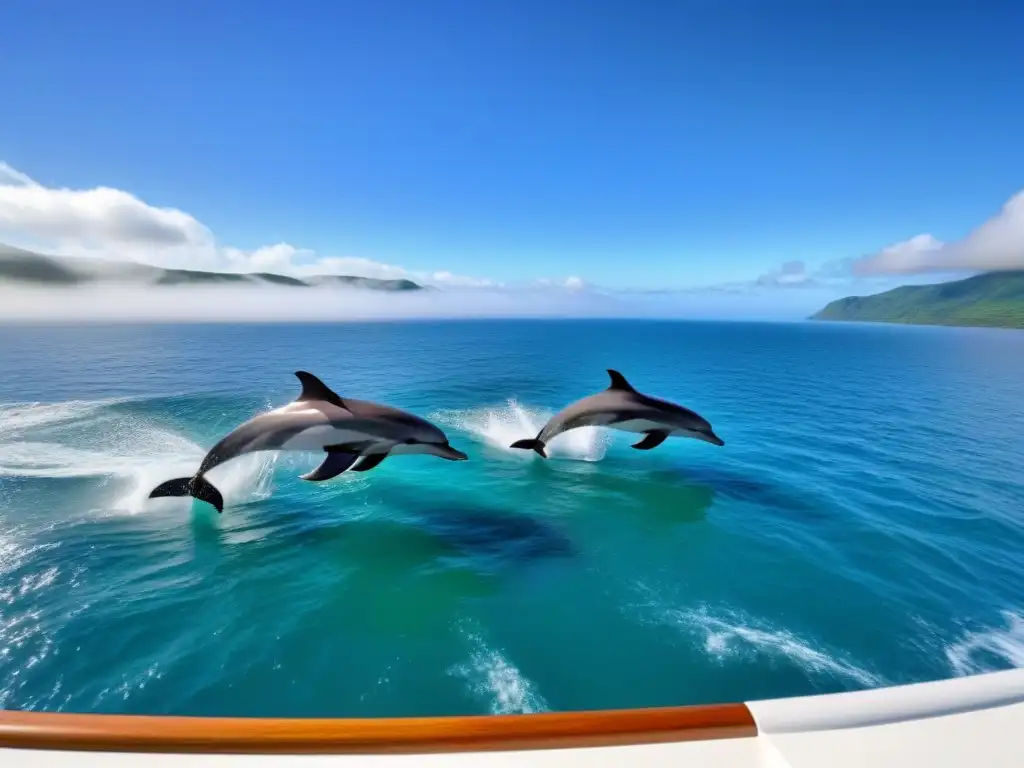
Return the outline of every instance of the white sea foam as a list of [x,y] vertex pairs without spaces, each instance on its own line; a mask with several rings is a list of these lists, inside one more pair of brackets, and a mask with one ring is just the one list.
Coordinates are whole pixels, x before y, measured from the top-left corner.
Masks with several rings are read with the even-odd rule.
[[723,661],[731,657],[762,655],[782,657],[811,672],[849,678],[866,687],[876,687],[885,683],[880,676],[866,670],[834,653],[830,653],[815,645],[811,640],[803,638],[788,630],[774,628],[735,613],[715,616],[705,610],[680,612],[681,620],[690,622],[705,633],[705,649],[710,656]]
[[535,687],[507,657],[487,644],[478,629],[463,628],[461,633],[471,646],[468,659],[450,669],[449,673],[465,680],[472,695],[487,702],[492,714],[532,713],[545,711],[550,708]]
[[[514,399],[510,399],[505,406],[479,408],[466,411],[446,412],[438,415],[437,419],[458,429],[471,433],[490,445],[527,458],[537,456],[533,452],[510,448],[512,443],[521,439],[535,437],[552,415],[553,411],[521,405]],[[609,442],[608,430],[595,427],[581,427],[555,437],[547,446],[548,456],[594,462],[601,460],[605,455]]]
[[[865,669],[839,653],[825,649],[821,644],[788,630],[773,626],[768,622],[727,607],[711,608],[705,605],[680,609],[667,606],[655,600],[642,607],[642,620],[673,627],[698,640],[709,657],[720,664],[766,658],[787,661],[810,673],[850,679],[865,687],[877,687],[887,684],[883,677]],[[650,592],[641,586],[641,591]]]
[[958,676],[963,676],[999,670],[1009,667],[1019,668],[1024,667],[1024,614],[1006,611],[1002,614],[1007,625],[980,631],[969,632],[959,641],[946,648],[946,656],[954,674]]
[[[106,403],[59,403],[11,407],[6,405],[0,412],[0,476],[44,478],[88,478],[109,479],[111,494],[109,509],[119,511],[138,512],[151,507],[188,507],[190,499],[148,499],[149,492],[163,480],[192,475],[205,453],[205,449],[184,436],[136,417],[103,414],[101,410]],[[266,497],[270,492],[276,453],[260,453],[243,456],[211,471],[208,478],[221,491],[227,505]],[[66,427],[54,434],[51,427],[59,423]],[[8,429],[12,420],[18,429]]]
[[[182,455],[164,455],[137,466],[125,491],[117,496],[114,502],[114,509],[138,512],[148,508],[186,508],[193,503],[189,498],[148,499],[148,494],[162,482],[171,478],[191,476],[195,471],[205,452],[194,444],[193,460],[186,460]],[[277,456],[273,453],[256,453],[242,456],[212,470],[207,474],[207,478],[221,492],[226,507],[267,498],[272,494],[273,471]]]
[[108,402],[68,401],[57,403],[21,403],[0,405],[0,435],[6,438],[28,431],[85,418],[110,403]]

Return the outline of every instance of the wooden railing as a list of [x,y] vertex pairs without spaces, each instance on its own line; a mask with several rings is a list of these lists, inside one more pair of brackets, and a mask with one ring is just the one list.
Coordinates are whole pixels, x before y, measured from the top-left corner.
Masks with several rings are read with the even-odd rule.
[[0,747],[121,752],[292,754],[329,753],[403,753],[460,752],[621,745],[755,736],[758,728],[745,704],[487,716],[366,719],[297,719],[221,718],[102,715],[0,711]]

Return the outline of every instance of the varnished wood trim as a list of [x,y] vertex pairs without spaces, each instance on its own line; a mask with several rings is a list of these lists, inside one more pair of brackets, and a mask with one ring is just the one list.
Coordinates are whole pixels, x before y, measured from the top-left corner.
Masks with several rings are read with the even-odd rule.
[[403,753],[458,752],[622,745],[756,736],[757,730],[752,715],[744,704],[491,716],[368,719],[284,719],[171,717],[77,714],[0,711],[0,747],[128,752],[200,753]]

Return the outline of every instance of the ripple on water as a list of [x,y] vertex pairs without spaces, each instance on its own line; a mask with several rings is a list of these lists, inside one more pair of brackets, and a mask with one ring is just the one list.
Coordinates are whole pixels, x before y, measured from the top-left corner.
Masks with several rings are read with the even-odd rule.
[[[21,372],[0,382],[9,399],[76,398],[65,402],[0,403],[0,693],[6,706],[186,713],[296,715],[542,710],[562,701],[715,701],[724,690],[744,698],[868,686],[1024,666],[1024,614],[1020,613],[1024,449],[1019,381],[1024,380],[1023,336],[824,327],[657,323],[494,324],[30,330],[0,339],[0,360],[13,360]],[[164,479],[191,474],[209,446],[238,423],[295,395],[291,370],[312,367],[343,394],[390,402],[436,420],[471,456],[465,464],[408,456],[371,472],[313,485],[296,479],[317,457],[267,454],[234,461],[210,474],[229,504],[223,515],[188,499],[147,500],[149,490]],[[588,391],[610,363],[652,394],[678,400],[707,416],[727,442],[722,450],[692,441],[671,441],[654,452],[632,452],[623,436],[597,429],[580,429],[552,440],[550,462],[508,446],[536,434],[557,408]],[[597,675],[585,658],[621,658],[623,675]],[[663,590],[639,610],[631,585],[639,579]],[[581,643],[599,642],[616,652],[582,654]],[[965,626],[963,617],[996,616]]]

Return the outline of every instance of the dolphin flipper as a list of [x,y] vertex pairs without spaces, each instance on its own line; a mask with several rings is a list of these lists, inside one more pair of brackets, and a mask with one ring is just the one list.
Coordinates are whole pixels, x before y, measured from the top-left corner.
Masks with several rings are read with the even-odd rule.
[[387,453],[376,453],[372,454],[368,454],[362,457],[357,465],[352,468],[352,471],[357,472],[362,472],[370,470],[379,465],[388,455]]
[[327,455],[321,464],[309,473],[300,476],[300,479],[317,482],[332,479],[349,469],[359,457],[357,453],[353,453],[343,450],[327,448]]
[[650,450],[660,445],[670,434],[666,431],[656,431],[647,432],[645,437],[641,441],[631,446],[635,449],[640,450]]
[[299,380],[302,386],[302,391],[296,401],[324,401],[341,408],[348,410],[342,398],[314,375],[305,371],[296,371],[295,375]]

